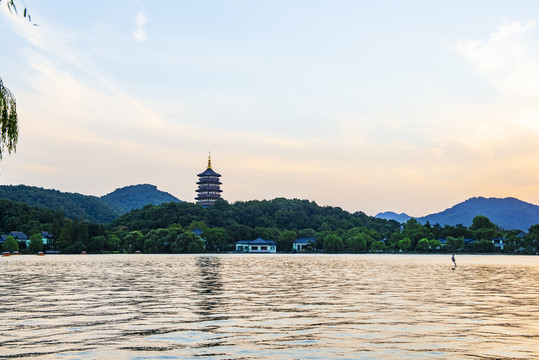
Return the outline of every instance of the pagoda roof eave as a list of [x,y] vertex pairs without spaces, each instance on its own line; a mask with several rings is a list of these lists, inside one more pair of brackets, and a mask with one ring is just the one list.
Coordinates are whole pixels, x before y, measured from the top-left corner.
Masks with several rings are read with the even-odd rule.
[[198,177],[205,176],[213,176],[220,177],[221,175],[217,173],[210,168],[208,168],[203,172],[197,175]]

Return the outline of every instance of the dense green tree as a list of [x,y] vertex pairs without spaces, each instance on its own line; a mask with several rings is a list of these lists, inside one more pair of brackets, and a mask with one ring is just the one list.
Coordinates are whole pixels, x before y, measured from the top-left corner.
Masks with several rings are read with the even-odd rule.
[[104,244],[104,250],[109,251],[120,251],[120,247],[121,241],[119,237],[114,234],[109,234],[106,238]]
[[209,230],[209,226],[203,221],[192,221],[187,228],[187,230],[192,231],[196,229],[198,229],[202,230],[202,232]]
[[523,238],[522,247],[524,248],[524,252],[528,254],[538,254],[539,252],[539,224],[538,224],[531,226],[527,235]]
[[424,252],[426,252],[429,250],[430,246],[429,240],[427,238],[423,238],[419,240],[416,247],[416,250]]
[[293,243],[298,237],[296,232],[292,230],[286,230],[281,233],[277,239],[276,244],[278,251],[288,253],[286,252],[291,252],[293,247]]
[[349,251],[355,253],[359,252],[363,252],[370,248],[371,244],[375,241],[381,239],[379,233],[374,229],[369,229],[365,227],[354,227],[343,232],[342,236],[345,243]]
[[327,232],[332,231],[332,227],[326,222],[323,222],[318,229],[319,232]]
[[26,223],[26,224],[19,227],[19,230],[25,233],[26,234],[33,234],[37,233],[41,231],[41,223],[35,218],[30,220]]
[[64,252],[68,254],[79,254],[84,250],[86,249],[86,245],[81,241],[76,241],[76,242],[71,245],[70,245],[64,249]]
[[141,251],[143,250],[144,242],[142,233],[139,231],[131,231],[124,237],[123,241],[123,245],[125,249],[129,252]]
[[374,252],[378,252],[386,250],[386,248],[387,248],[385,243],[381,241],[373,241],[370,247],[370,251]]
[[105,247],[106,237],[103,235],[99,235],[93,237],[88,240],[86,248],[86,251],[90,252],[95,253],[101,252]]
[[187,253],[203,253],[205,249],[204,246],[204,241],[199,237],[195,237],[197,238],[192,238],[189,242],[187,248]]
[[416,248],[418,242],[423,238],[435,238],[430,229],[430,228],[425,226],[418,222],[415,218],[411,218],[405,223],[402,235],[404,239],[405,238],[409,238],[411,242],[411,249]]
[[181,233],[177,232],[173,234],[174,230],[170,228],[169,232],[170,232],[171,239],[175,239],[171,243],[170,247],[173,253],[196,253],[204,251],[204,242],[195,234],[189,231]]
[[303,237],[312,238],[316,238],[318,235],[318,233],[314,230],[311,228],[304,228],[302,229],[297,231],[297,237],[299,238]]
[[56,217],[53,221],[53,222],[50,227],[49,231],[53,236],[56,240],[59,236],[61,231],[60,221]]
[[476,241],[473,245],[473,250],[479,252],[494,252],[495,248],[494,243],[490,240],[483,239]]
[[172,240],[168,237],[170,232],[166,229],[156,229],[152,230],[144,236],[144,253],[166,253],[170,252],[170,245],[169,241]]
[[478,241],[483,240],[491,240],[496,237],[501,236],[501,232],[497,228],[495,224],[491,222],[488,218],[482,215],[478,215],[474,217],[472,224],[469,228],[472,232],[474,236]]
[[478,215],[474,217],[471,227],[470,225],[470,230],[475,231],[475,230],[484,229],[495,229],[496,226],[485,216],[481,215]]
[[342,251],[344,246],[343,241],[337,234],[333,233],[328,233],[330,234],[325,235],[322,240],[323,242],[323,248],[324,252],[333,253],[337,253]]
[[456,252],[464,249],[464,240],[462,237],[456,238],[450,236],[446,238],[446,242],[444,246],[444,248],[451,252]]
[[412,248],[413,245],[411,239],[407,237],[404,238],[398,241],[398,245],[399,249],[403,251],[407,251]]
[[431,239],[430,241],[429,239],[429,248],[434,251],[436,250],[440,250],[442,246],[441,242],[439,240],[435,239]]
[[86,245],[88,244],[90,237],[89,238],[89,233],[88,224],[85,222],[81,221],[78,225],[76,236],[76,241],[79,241]]
[[6,251],[12,252],[20,250],[19,249],[19,245],[18,241],[13,237],[14,236],[8,235],[3,245],[3,250]]
[[239,224],[235,224],[227,227],[226,226],[226,230],[232,239],[232,241],[251,240],[252,238],[253,240],[252,229],[244,225]]
[[451,236],[455,238],[463,237],[464,238],[471,238],[473,237],[473,233],[466,227],[461,224],[458,224],[454,226],[445,225],[438,234],[434,234],[434,238],[440,239],[442,238],[446,238],[449,236]]
[[360,233],[352,237],[348,237],[345,241],[349,251],[353,253],[365,252],[367,248],[367,235],[363,234]]
[[39,252],[43,250],[43,242],[41,233],[36,233],[30,236],[29,249],[30,252],[35,253]]
[[233,242],[233,240],[225,229],[221,228],[211,228],[213,229],[208,229],[201,234],[201,237],[206,240],[206,251],[219,252],[224,251],[227,245]]
[[56,242],[56,248],[61,251],[62,251],[68,247],[72,244],[72,241],[71,232],[69,228],[69,224],[65,224],[67,225],[62,228],[59,238]]

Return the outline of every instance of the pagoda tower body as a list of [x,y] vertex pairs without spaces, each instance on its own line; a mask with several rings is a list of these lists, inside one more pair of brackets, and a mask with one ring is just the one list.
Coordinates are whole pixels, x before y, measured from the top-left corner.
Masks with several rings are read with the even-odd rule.
[[198,196],[195,199],[200,206],[205,207],[213,206],[216,201],[221,198],[221,194],[222,190],[220,188],[221,183],[219,179],[221,175],[212,170],[211,163],[211,156],[208,159],[208,165],[207,169],[203,172],[197,175],[199,177],[199,181],[197,182],[198,188],[196,191]]

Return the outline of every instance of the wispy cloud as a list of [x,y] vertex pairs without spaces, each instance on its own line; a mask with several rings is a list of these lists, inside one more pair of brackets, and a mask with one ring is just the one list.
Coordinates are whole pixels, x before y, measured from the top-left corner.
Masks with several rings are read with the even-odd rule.
[[142,11],[137,14],[135,18],[136,29],[133,33],[133,37],[139,42],[141,42],[145,41],[147,37],[146,32],[145,26],[147,21],[146,14],[146,13]]
[[490,34],[487,40],[478,40],[460,39],[454,43],[454,49],[461,55],[470,62],[477,72],[481,76],[505,96],[522,96],[527,97],[539,95],[539,55],[537,51],[536,36],[535,32],[537,21],[531,21],[525,24],[521,22],[513,22],[502,25],[494,32]]

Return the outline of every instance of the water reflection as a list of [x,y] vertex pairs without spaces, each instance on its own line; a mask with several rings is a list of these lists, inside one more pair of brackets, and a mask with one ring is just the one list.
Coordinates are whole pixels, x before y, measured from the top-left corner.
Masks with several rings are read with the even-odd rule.
[[196,259],[196,264],[199,272],[198,279],[198,283],[195,283],[195,290],[198,295],[198,302],[201,310],[196,313],[205,316],[213,314],[213,310],[218,304],[219,297],[222,293],[222,286],[220,270],[221,263],[220,258],[213,256],[201,256]]
[[453,272],[449,256],[369,255],[242,255],[212,256],[168,255],[131,255],[18,257],[2,258],[0,264],[0,314],[0,358],[19,357],[77,359],[115,358],[119,359],[154,358],[271,359],[275,358],[292,359],[362,358],[399,359],[408,357],[478,359],[510,358],[517,359],[539,358],[536,344],[539,336],[539,257],[489,256],[459,256],[458,268]]
[[222,322],[227,320],[228,316],[221,311],[223,307],[222,300],[223,288],[220,271],[221,261],[219,257],[213,256],[201,256],[196,259],[196,263],[198,270],[198,281],[193,284],[195,287],[194,291],[196,295],[196,304],[197,308],[193,312],[199,316],[198,325],[198,330],[210,334],[203,337],[204,340],[197,347],[204,348],[219,346],[223,344],[219,335]]

